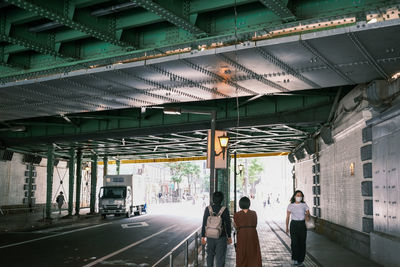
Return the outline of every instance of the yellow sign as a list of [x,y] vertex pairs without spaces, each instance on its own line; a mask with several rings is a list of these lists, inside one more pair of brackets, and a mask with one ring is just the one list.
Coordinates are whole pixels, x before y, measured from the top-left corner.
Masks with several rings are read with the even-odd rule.
[[[146,159],[142,159],[122,160],[119,162],[122,164],[127,164],[158,163],[169,162],[188,161],[205,160],[208,158],[205,156],[200,156],[196,157],[192,157],[172,158],[166,158]],[[289,154],[289,152],[273,152],[271,153],[264,153],[242,154],[237,154],[237,158],[245,158],[258,157],[279,156],[285,156]],[[111,161],[108,161],[108,164],[111,165],[116,164],[115,160]],[[104,165],[104,161],[100,161],[97,165]],[[231,155],[231,159],[235,156]]]

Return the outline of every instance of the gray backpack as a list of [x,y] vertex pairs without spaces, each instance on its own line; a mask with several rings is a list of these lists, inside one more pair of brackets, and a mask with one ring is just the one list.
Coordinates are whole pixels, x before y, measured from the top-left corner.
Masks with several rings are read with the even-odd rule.
[[208,206],[209,211],[210,215],[207,219],[207,221],[205,235],[208,238],[218,239],[221,235],[222,231],[222,220],[221,216],[225,209],[224,205],[220,210],[216,216],[215,216],[211,206]]

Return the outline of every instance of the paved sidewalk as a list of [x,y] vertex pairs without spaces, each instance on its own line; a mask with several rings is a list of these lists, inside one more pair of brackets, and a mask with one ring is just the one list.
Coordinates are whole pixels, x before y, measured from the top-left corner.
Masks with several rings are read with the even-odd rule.
[[51,226],[67,224],[73,223],[90,218],[97,220],[101,218],[97,215],[88,215],[89,211],[89,208],[82,208],[80,211],[80,216],[67,217],[68,212],[67,210],[63,210],[60,215],[58,211],[52,212],[52,220],[44,220],[44,214],[43,210],[36,210],[33,212],[28,212],[21,214],[10,214],[0,215],[0,233],[8,232],[27,231],[35,229],[40,229],[45,228]]
[[[263,266],[267,266],[276,267],[281,266],[283,267],[288,266],[292,266],[291,254],[289,250],[290,242],[287,245],[287,240],[284,240],[282,235],[286,235],[283,232],[279,234],[280,229],[276,226],[269,223],[259,223],[257,230],[259,236]],[[233,246],[228,246],[226,266],[235,266],[235,252]],[[320,265],[308,256],[306,256],[305,262],[305,266],[316,267]]]
[[[336,266],[347,267],[355,267],[360,266],[371,267],[380,266],[373,262],[355,253],[337,245],[325,237],[315,233],[312,231],[308,231],[307,246],[307,254],[304,262],[304,266],[311,267],[318,267],[322,266],[327,267]],[[290,238],[283,230],[284,226],[283,222],[277,223],[273,221],[267,221],[259,223],[257,230],[259,235],[263,266],[268,266],[275,267],[280,266],[284,267],[289,266],[293,266],[292,264],[290,248]],[[226,266],[235,266],[235,252],[233,246],[228,246],[228,249],[226,259]]]

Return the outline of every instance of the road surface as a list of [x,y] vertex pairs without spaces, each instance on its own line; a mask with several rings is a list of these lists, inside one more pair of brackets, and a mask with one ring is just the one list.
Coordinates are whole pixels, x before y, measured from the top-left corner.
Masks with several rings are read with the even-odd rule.
[[201,222],[199,217],[162,214],[150,214],[128,218],[110,216],[105,220],[97,219],[72,225],[62,226],[31,232],[13,232],[0,235],[0,266],[10,267],[17,266],[83,266],[87,267],[94,266],[152,266],[186,237],[198,228]]

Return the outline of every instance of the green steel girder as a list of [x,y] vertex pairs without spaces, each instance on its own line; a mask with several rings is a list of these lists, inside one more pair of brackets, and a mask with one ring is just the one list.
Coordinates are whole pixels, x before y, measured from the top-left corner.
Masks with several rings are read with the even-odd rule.
[[74,60],[74,58],[70,56],[57,52],[56,50],[52,48],[36,42],[16,37],[13,37],[3,34],[0,33],[0,41],[11,43],[15,45],[22,46],[24,47],[42,54],[47,54],[58,57],[63,58],[67,60]]
[[19,70],[24,69],[24,67],[8,62],[8,55],[7,57],[4,53],[4,47],[0,47],[0,66],[1,66],[13,69]]
[[271,10],[277,15],[282,18],[283,21],[291,21],[296,20],[296,17],[292,12],[287,6],[287,4],[283,3],[288,1],[286,0],[287,1],[278,0],[260,0],[260,2]]
[[78,8],[82,8],[94,5],[99,4],[106,2],[110,2],[110,0],[72,0],[73,4]]
[[[11,30],[11,25],[7,18],[7,14],[0,14],[0,42],[7,42],[13,44],[14,46],[21,47],[28,50],[33,50],[39,53],[46,54],[59,57],[68,60],[73,60],[73,57],[58,52],[55,48],[50,46],[47,42],[43,42],[43,38],[37,38],[31,37],[30,39],[22,36],[27,33],[20,26],[16,29]],[[1,46],[1,59],[4,63],[8,63],[9,54],[5,46]],[[48,40],[53,39],[48,36]]]
[[[137,108],[70,115],[78,122],[78,127],[70,124],[58,125],[35,125],[31,123],[26,124],[27,132],[0,132],[0,141],[7,147],[22,149],[27,148],[37,151],[43,149],[43,145],[55,143],[68,145],[74,142],[92,142],[98,140],[118,139],[148,135],[157,135],[169,133],[204,130],[209,128],[209,117],[204,115],[184,114],[180,116],[166,115],[159,109],[149,109],[143,114],[141,110]],[[302,96],[264,96],[254,101],[246,103],[236,111],[236,99],[226,99],[180,104],[185,109],[204,109],[209,110],[214,108],[217,112],[217,127],[221,129],[233,128],[237,126],[237,111],[240,115],[240,127],[282,124],[293,126],[317,126],[325,123],[329,115],[331,107],[335,97],[330,93],[338,88],[314,89],[313,91],[327,92],[326,96],[321,94]],[[39,118],[27,120],[9,121],[8,125],[24,125],[24,121],[39,121],[64,122],[62,118],[53,117],[49,118]],[[247,98],[240,98],[239,102],[245,102]],[[351,86],[344,89],[349,90]],[[169,104],[175,106],[179,104]]]
[[206,32],[190,23],[190,22],[177,15],[173,12],[164,7],[159,4],[156,3],[151,0],[131,0],[131,2],[135,3],[144,8],[156,14],[173,24],[180,28],[181,28],[193,34],[198,37],[204,37],[208,35]]
[[4,61],[0,61],[0,66],[14,69],[19,70],[23,69],[22,68],[16,65],[5,62]]
[[[162,12],[169,12],[178,17],[191,26],[203,29],[208,33],[209,37],[197,38],[184,30],[160,22],[166,19],[154,13],[135,8],[131,11],[111,16],[111,23],[104,34],[119,41],[120,36],[137,47],[137,51],[128,51],[119,46],[108,45],[112,42],[97,41],[90,38],[95,35],[97,27],[90,22],[95,19],[87,15],[87,9],[99,4],[105,5],[106,0],[64,0],[75,7],[73,19],[68,18],[68,22],[74,22],[77,29],[66,30],[61,28],[54,31],[55,48],[33,43],[22,36],[16,36],[18,40],[13,40],[12,44],[4,46],[4,53],[14,60],[3,61],[7,63],[17,63],[13,56],[20,54],[27,58],[28,64],[24,70],[12,69],[0,66],[0,78],[4,81],[12,81],[80,69],[94,65],[111,64],[121,60],[130,59],[161,50],[165,51],[184,48],[199,45],[208,45],[219,42],[228,43],[235,41],[233,5],[237,4],[237,33],[239,41],[249,40],[255,32],[262,34],[269,31],[324,20],[339,18],[345,16],[355,16],[362,19],[359,14],[376,11],[400,2],[392,0],[366,0],[362,1],[332,0],[323,1],[315,0],[291,1],[286,5],[287,1],[282,1],[282,5],[286,6],[295,11],[297,21],[287,23],[268,8],[264,8],[260,1],[246,0],[203,0],[161,1],[165,7],[169,7]],[[35,6],[39,4],[41,8],[29,12],[13,7],[7,7],[7,25],[8,29],[27,23],[37,21],[43,17],[50,18],[50,14],[38,15],[38,11],[45,11],[50,8],[43,8],[47,0],[37,0]],[[79,55],[79,59],[69,62],[49,57],[44,65],[40,54],[26,55],[25,51],[33,50],[47,54],[54,55],[53,49],[57,52],[61,46],[58,56],[73,55]],[[22,5],[28,1],[7,0]],[[101,28],[108,23],[106,19],[102,19]],[[53,12],[53,15],[64,17],[64,9],[62,14]],[[81,29],[82,24],[87,26],[86,30]],[[55,6],[54,2],[49,2],[49,6]],[[176,5],[166,5],[167,1]],[[135,38],[133,42],[127,36]],[[94,28],[95,32],[88,32]],[[191,30],[196,33],[196,28]],[[182,7],[178,9],[181,2]]]
[[209,12],[219,10],[223,8],[227,8],[232,7],[236,3],[237,6],[253,3],[259,1],[257,0],[238,0],[234,1],[230,0],[207,1],[202,0],[194,0],[190,1],[190,14],[193,14],[203,12]]
[[7,14],[7,21],[12,24],[15,25],[23,24],[24,23],[28,23],[36,20],[41,18],[40,16],[32,12],[26,12],[25,10],[19,9],[17,9]]
[[[41,16],[33,12],[26,12],[26,11],[22,9],[18,9],[16,10],[12,10],[14,11],[9,14],[7,14],[7,18],[10,23],[14,25],[16,25],[34,21],[41,18]],[[110,0],[70,0],[70,4],[76,7],[77,8],[83,8],[91,5],[98,4],[103,2],[107,2]]]
[[101,30],[95,27],[86,25],[86,24],[75,21],[72,19],[74,15],[73,11],[75,7],[66,0],[64,2],[63,8],[68,10],[67,11],[63,10],[54,11],[48,8],[43,5],[34,4],[29,2],[25,0],[4,0],[7,2],[17,6],[29,12],[32,12],[40,16],[62,24],[75,30],[83,32],[93,37],[111,44],[118,46],[124,47],[128,49],[135,49],[133,45],[129,43],[119,40],[109,32]]
[[[153,13],[145,11],[147,12],[140,12],[133,14],[122,15],[115,20],[115,31],[121,31],[127,29],[129,29],[163,21],[159,16]],[[73,29],[70,29],[61,31],[55,33],[54,39],[55,43],[61,43],[74,41],[86,38],[91,36],[91,35],[81,31],[77,31]],[[22,52],[30,49],[28,49],[22,46],[13,45],[9,45],[5,47],[5,54]]]

